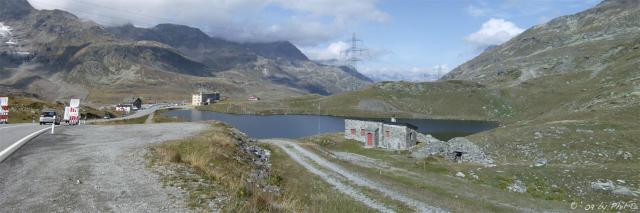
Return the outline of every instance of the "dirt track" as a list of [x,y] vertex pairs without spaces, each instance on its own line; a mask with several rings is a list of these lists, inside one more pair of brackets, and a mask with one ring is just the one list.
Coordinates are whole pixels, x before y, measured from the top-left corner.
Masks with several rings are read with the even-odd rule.
[[386,197],[400,202],[407,206],[412,208],[418,212],[447,212],[444,210],[414,199],[399,192],[392,190],[382,184],[349,171],[301,147],[294,142],[283,140],[263,140],[263,142],[275,145],[282,149],[293,159],[311,172],[319,176],[337,189],[346,194],[372,208],[382,212],[393,212],[393,210],[369,197],[356,187],[364,187],[378,192]]

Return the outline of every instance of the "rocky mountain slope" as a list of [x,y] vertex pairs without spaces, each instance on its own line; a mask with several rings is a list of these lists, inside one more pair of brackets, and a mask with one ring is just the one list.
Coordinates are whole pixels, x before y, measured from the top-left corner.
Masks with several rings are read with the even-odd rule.
[[187,99],[190,93],[200,89],[217,90],[231,96],[259,95],[268,98],[310,93],[330,94],[353,90],[370,83],[370,79],[339,67],[321,65],[310,61],[294,46],[287,42],[245,44],[230,42],[208,36],[197,29],[179,25],[163,24],[150,29],[145,29],[128,26],[106,28],[89,21],[82,20],[70,13],[58,10],[36,10],[25,0],[0,0],[0,30],[0,87],[36,94],[43,98],[51,100],[61,98],[78,97],[101,103],[119,101],[123,95],[133,95],[171,100]]
[[479,82],[493,86],[508,86],[521,83],[531,79],[549,75],[584,72],[588,73],[593,77],[604,70],[609,69],[615,59],[622,57],[628,52],[638,49],[640,28],[640,1],[628,0],[606,0],[593,8],[576,14],[560,17],[529,29],[506,43],[485,52],[479,56],[455,69],[443,78],[450,79],[467,80]]

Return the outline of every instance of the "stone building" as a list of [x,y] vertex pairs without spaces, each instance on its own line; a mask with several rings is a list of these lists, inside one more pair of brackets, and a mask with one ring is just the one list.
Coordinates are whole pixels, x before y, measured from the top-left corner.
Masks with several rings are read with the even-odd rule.
[[416,127],[410,124],[390,122],[366,121],[362,120],[345,119],[345,138],[362,142],[365,147],[372,148],[382,148],[396,150],[406,150],[416,145],[418,133]]
[[192,97],[192,105],[194,106],[198,106],[207,105],[215,102],[216,101],[220,100],[220,93],[216,92],[212,93],[205,93],[199,92],[201,93],[193,94]]

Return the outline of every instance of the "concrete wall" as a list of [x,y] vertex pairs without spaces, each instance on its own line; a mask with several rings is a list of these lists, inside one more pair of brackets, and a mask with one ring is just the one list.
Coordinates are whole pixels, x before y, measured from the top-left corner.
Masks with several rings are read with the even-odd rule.
[[[406,150],[416,145],[416,141],[418,134],[415,130],[402,125],[387,124],[380,122],[345,119],[345,130],[344,134],[346,139],[350,139],[362,142],[364,147],[370,147],[367,143],[367,134],[369,133],[373,134],[374,140],[374,147],[397,150]],[[355,129],[355,134],[350,130]],[[362,134],[362,130],[364,130],[364,134]]]
[[[345,138],[354,140],[362,142],[364,146],[368,147],[367,142],[367,134],[369,133],[373,134],[374,142],[373,147],[379,146],[380,140],[380,136],[381,132],[380,130],[382,127],[381,123],[377,122],[365,121],[357,120],[345,119]],[[355,134],[352,134],[351,129],[355,129]],[[361,133],[364,129],[364,134]]]

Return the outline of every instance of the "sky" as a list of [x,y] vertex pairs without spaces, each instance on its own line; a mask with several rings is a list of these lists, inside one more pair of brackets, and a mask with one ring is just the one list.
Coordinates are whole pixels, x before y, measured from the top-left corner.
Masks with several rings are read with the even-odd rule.
[[489,46],[502,44],[530,27],[545,23],[557,17],[576,13],[597,5],[601,0],[28,0],[36,9],[60,9],[69,11],[84,19],[110,26],[130,23],[140,27],[152,27],[161,23],[174,23],[197,27],[212,36],[240,42],[290,41],[312,59],[328,61],[343,61],[345,49],[349,48],[348,41],[354,33],[368,50],[362,57],[363,61],[357,65],[359,71],[375,80],[431,81],[476,56]]

